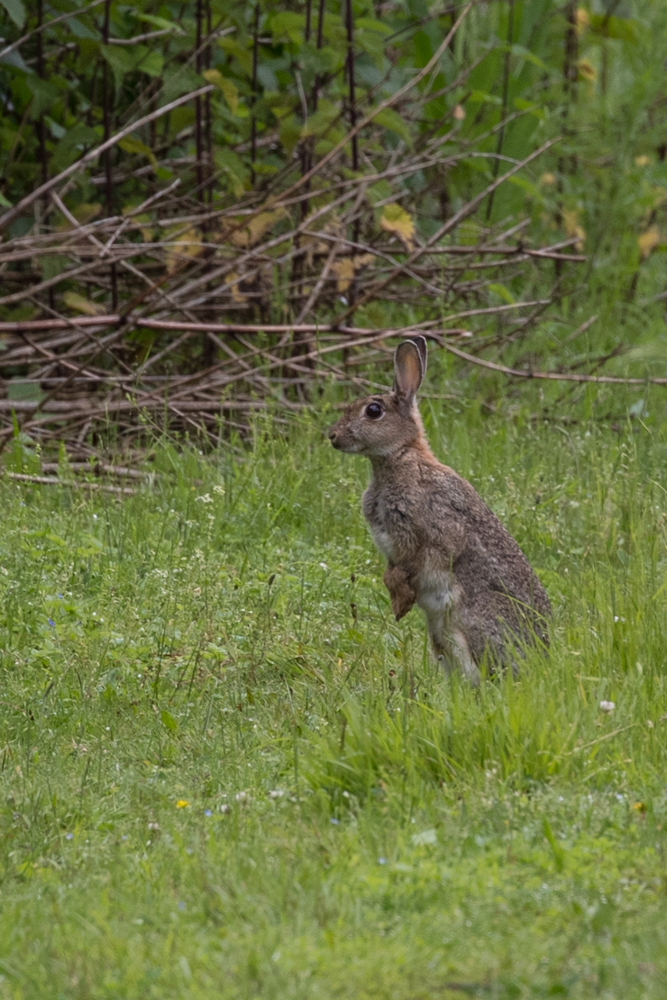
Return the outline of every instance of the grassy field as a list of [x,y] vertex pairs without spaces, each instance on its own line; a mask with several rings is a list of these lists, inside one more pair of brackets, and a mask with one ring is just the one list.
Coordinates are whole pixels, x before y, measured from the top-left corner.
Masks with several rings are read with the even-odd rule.
[[[538,399],[527,392],[489,416],[480,386],[465,390],[432,373],[422,408],[435,452],[470,479],[514,533],[547,587],[554,607],[554,643],[549,658],[528,661],[520,678],[485,683],[477,693],[440,674],[427,657],[424,626],[417,610],[396,626],[381,581],[383,568],[360,514],[359,499],[368,474],[364,460],[334,453],[321,433],[333,410],[279,429],[260,419],[251,447],[233,443],[212,459],[156,446],[154,480],[128,499],[0,480],[3,526],[0,542],[0,999],[13,998],[371,998],[401,1000],[462,997],[664,998],[667,966],[665,609],[667,605],[666,493],[667,419],[658,389],[642,412],[635,395],[612,395],[595,407],[593,390],[567,406],[570,423],[535,421]],[[615,702],[613,714],[600,711],[601,699]],[[615,421],[595,419],[613,409]]]

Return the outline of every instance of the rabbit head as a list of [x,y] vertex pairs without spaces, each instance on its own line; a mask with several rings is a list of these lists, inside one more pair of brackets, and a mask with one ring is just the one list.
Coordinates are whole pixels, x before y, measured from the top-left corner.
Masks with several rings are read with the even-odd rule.
[[356,401],[347,407],[343,415],[329,430],[329,438],[336,449],[349,453],[361,454],[371,457],[387,456],[420,440],[423,435],[423,428],[416,402],[416,394],[421,384],[426,369],[427,349],[425,337],[419,336],[399,344],[394,356],[395,379],[393,388],[390,393],[372,395]]

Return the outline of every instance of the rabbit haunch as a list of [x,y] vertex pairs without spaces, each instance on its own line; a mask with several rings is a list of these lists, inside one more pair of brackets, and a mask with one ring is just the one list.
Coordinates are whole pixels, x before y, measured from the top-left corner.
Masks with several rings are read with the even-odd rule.
[[435,656],[448,671],[459,668],[473,684],[479,681],[479,663],[486,658],[491,669],[514,663],[514,651],[529,642],[548,644],[547,620],[551,612],[548,597],[519,546],[467,481],[435,458],[428,445],[415,399],[425,371],[427,352],[423,336],[400,344],[394,356],[395,381],[392,393],[370,396],[352,403],[328,433],[335,449],[368,456],[372,464],[372,478],[363,498],[363,510],[378,548],[388,558],[384,580],[397,621],[416,603],[424,612]]

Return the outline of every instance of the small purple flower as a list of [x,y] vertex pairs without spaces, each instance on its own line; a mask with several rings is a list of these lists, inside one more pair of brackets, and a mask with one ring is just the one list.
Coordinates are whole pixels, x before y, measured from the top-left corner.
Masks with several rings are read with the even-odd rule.
[[55,621],[50,618],[48,618],[47,621],[50,627],[51,625],[54,629],[56,624]]
[[183,911],[186,909],[186,905],[184,901],[179,901],[177,905],[179,910]]
[[336,818],[332,817],[329,822],[333,825],[339,825],[341,821]]
[[69,840],[73,839],[73,835],[74,836],[72,832],[68,832],[65,836],[65,839]]
[[208,817],[212,816],[212,810],[208,809],[207,808],[204,812],[204,814],[207,818]]

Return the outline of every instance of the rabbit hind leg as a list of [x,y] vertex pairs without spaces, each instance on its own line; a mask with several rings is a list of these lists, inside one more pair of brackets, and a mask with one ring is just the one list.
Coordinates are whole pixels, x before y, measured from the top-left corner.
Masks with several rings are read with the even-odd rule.
[[427,616],[428,630],[435,659],[448,675],[460,670],[462,675],[471,686],[478,687],[480,682],[480,672],[470,650],[469,644],[463,631],[451,622],[451,615],[440,615],[434,620],[435,616]]

